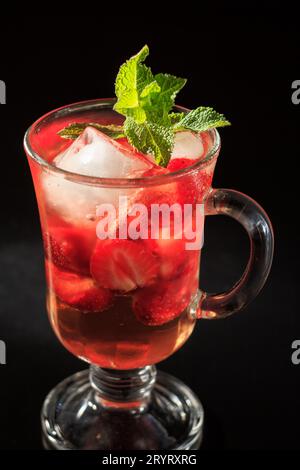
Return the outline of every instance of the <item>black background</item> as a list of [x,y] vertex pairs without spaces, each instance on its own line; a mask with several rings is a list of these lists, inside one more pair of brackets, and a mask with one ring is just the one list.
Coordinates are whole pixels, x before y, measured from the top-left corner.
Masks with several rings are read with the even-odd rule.
[[[291,82],[299,78],[299,35],[296,13],[262,9],[222,10],[215,8],[202,14],[190,4],[188,11],[164,19],[156,12],[138,17],[96,13],[92,16],[2,17],[0,75],[7,85],[7,105],[0,105],[1,210],[0,255],[0,338],[7,344],[7,365],[0,366],[0,449],[41,449],[39,413],[45,395],[57,382],[85,366],[59,344],[51,330],[45,313],[42,251],[37,209],[31,179],[22,147],[23,133],[32,122],[47,111],[71,102],[113,95],[113,81],[120,64],[147,43],[150,47],[149,63],[153,69],[187,77],[188,85],[181,93],[179,102],[188,107],[211,105],[232,120],[232,127],[221,131],[223,145],[214,179],[214,186],[238,189],[253,197],[266,209],[274,225],[276,246],[273,268],[265,289],[245,312],[227,320],[215,322],[200,321],[192,337],[180,351],[160,365],[161,369],[174,374],[191,386],[201,399],[206,411],[205,449],[299,449],[300,387],[300,367],[291,363],[291,343],[300,337],[300,320],[297,300],[298,276],[297,188],[299,179],[296,163],[299,153],[299,129],[300,107],[291,103]],[[201,286],[210,292],[228,288],[238,279],[247,260],[248,244],[246,235],[236,223],[223,217],[207,219],[201,281]]]

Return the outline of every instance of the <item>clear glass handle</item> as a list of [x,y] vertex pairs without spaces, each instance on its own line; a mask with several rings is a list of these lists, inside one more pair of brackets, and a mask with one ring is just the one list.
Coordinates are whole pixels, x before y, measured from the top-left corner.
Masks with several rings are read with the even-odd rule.
[[237,191],[225,189],[213,189],[210,194],[206,202],[205,209],[206,215],[227,215],[238,221],[247,231],[250,241],[250,254],[247,266],[240,280],[229,290],[225,292],[217,294],[200,293],[199,310],[199,318],[213,319],[224,318],[243,309],[256,297],[263,286],[268,276],[272,264],[274,240],[272,227],[269,218],[262,208],[251,198]]

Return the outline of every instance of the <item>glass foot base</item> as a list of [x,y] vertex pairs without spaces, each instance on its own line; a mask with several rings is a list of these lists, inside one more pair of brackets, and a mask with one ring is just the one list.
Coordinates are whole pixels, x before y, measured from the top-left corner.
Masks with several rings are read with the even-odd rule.
[[99,394],[91,385],[89,378],[89,371],[87,370],[75,374],[66,379],[55,387],[48,395],[44,403],[41,415],[44,447],[48,449],[69,450],[178,450],[198,449],[202,440],[204,415],[203,408],[199,400],[191,390],[177,378],[159,371],[147,405],[143,407],[133,408],[104,407]]

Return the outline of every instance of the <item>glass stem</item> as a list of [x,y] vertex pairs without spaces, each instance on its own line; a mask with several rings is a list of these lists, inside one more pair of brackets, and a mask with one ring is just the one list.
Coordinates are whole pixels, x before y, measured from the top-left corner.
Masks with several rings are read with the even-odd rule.
[[140,369],[122,370],[106,369],[91,365],[90,368],[90,382],[102,406],[107,408],[126,409],[137,409],[141,410],[147,407],[156,378],[156,367],[152,365]]

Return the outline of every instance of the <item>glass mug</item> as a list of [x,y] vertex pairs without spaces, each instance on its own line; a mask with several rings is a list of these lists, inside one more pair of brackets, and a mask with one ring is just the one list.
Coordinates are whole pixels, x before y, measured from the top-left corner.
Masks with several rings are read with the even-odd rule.
[[[69,351],[90,364],[89,371],[80,372],[66,379],[51,391],[44,402],[41,419],[45,447],[51,449],[127,449],[197,449],[201,443],[204,418],[203,408],[197,396],[184,384],[176,378],[156,370],[155,364],[168,357],[181,347],[191,334],[198,319],[216,319],[226,317],[243,309],[256,297],[268,277],[273,255],[273,236],[271,224],[264,210],[249,197],[237,191],[210,188],[220,148],[220,137],[215,129],[202,134],[205,155],[190,167],[170,173],[162,170],[155,174],[148,173],[132,178],[101,178],[74,173],[51,164],[52,160],[70,144],[56,133],[72,122],[122,123],[121,117],[112,110],[114,99],[81,102],[52,111],[35,122],[27,131],[24,143],[35,187],[44,242],[47,288],[47,309],[51,324],[58,338]],[[203,220],[197,218],[197,207],[204,207],[205,215],[228,215],[241,223],[248,233],[250,241],[250,254],[247,266],[239,282],[228,291],[218,294],[209,294],[198,289],[201,248],[184,249],[188,237],[162,239],[160,225],[158,238],[138,239],[100,240],[98,231],[100,202],[116,204],[120,196],[145,205],[183,203],[189,205],[192,224],[202,238]]]

